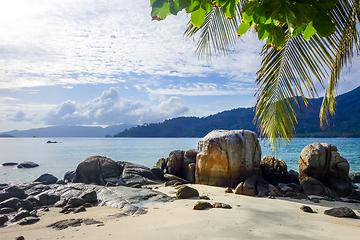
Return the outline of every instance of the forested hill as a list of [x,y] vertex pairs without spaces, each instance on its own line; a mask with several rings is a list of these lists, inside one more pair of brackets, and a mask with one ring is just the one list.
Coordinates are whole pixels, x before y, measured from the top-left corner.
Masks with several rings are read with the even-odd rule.
[[[154,123],[146,124],[128,129],[115,135],[114,137],[202,137],[214,129],[230,130],[235,129],[247,129],[257,132],[257,129],[253,122],[254,112],[254,108],[239,108],[222,112],[202,118],[194,117],[180,117],[167,120],[161,123]],[[310,101],[310,106],[306,109],[302,104],[302,113],[298,113],[299,126],[296,130],[296,137],[360,137],[360,87],[337,97],[336,115],[330,118],[330,125],[324,129],[320,129],[319,116],[319,110],[322,102],[322,98]]]

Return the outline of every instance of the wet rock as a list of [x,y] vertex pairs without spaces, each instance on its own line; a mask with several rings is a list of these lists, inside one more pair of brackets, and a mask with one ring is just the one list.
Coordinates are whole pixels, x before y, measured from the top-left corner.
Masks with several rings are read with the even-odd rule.
[[41,219],[37,217],[28,216],[30,217],[27,217],[23,218],[21,221],[20,220],[18,224],[21,225],[28,225],[33,224],[39,221]]
[[310,213],[313,213],[313,211],[311,207],[304,205],[303,204],[300,208],[302,211]]
[[15,162],[5,162],[7,163],[2,163],[2,166],[14,166],[19,164]]
[[185,199],[193,197],[195,197],[199,196],[199,192],[195,189],[188,186],[183,186],[179,188],[176,193],[176,198],[179,199]]
[[39,165],[33,162],[32,162],[27,161],[23,162],[17,165],[17,168],[34,168],[39,166]]
[[58,179],[54,176],[50,174],[46,173],[44,174],[41,175],[41,176],[34,180],[34,182],[40,182],[44,184],[52,184],[56,183]]
[[355,213],[351,208],[345,207],[340,207],[338,208],[334,208],[327,210],[324,211],[324,214],[327,215],[335,217],[344,218],[357,218],[357,217]]
[[213,205],[209,202],[203,201],[199,201],[194,205],[193,210],[203,210],[209,208],[213,208]]

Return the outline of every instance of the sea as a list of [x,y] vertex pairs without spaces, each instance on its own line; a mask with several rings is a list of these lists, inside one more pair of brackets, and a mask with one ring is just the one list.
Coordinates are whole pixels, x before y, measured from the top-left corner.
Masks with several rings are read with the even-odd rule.
[[[174,150],[181,150],[196,149],[200,138],[0,138],[0,183],[4,183],[17,184],[31,182],[44,173],[49,173],[62,180],[64,175],[68,171],[76,169],[77,165],[87,158],[94,155],[99,155],[108,157],[116,161],[127,161],[144,165],[150,167],[155,166],[158,159],[168,157],[169,153]],[[292,169],[298,172],[298,160],[300,153],[305,146],[315,142],[324,143],[329,143],[336,146],[341,156],[348,160],[350,164],[350,172],[360,172],[360,138],[294,138],[291,143],[285,145],[281,144],[278,152],[274,155],[266,140],[261,140],[262,156],[271,155],[276,157],[285,161],[288,167],[288,170]],[[2,166],[1,164],[7,162],[15,162],[20,163],[25,161],[30,161],[39,164],[39,167],[28,169],[19,169],[13,166]],[[47,141],[55,141],[58,143],[47,143]]]

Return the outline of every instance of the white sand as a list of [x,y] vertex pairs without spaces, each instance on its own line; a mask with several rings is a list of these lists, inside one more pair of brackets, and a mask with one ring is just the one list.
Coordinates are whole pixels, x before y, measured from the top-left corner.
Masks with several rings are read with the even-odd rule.
[[[105,220],[108,215],[121,212],[121,210],[108,207],[98,207],[88,208],[86,212],[65,215],[58,213],[59,208],[51,208],[49,212],[45,213],[36,224],[25,226],[14,225],[0,229],[0,240],[10,240],[22,235],[27,240],[68,239],[109,240],[154,239],[158,240],[193,239],[205,240],[220,239],[228,240],[233,239],[315,239],[360,239],[360,219],[348,219],[331,217],[323,214],[324,210],[334,207],[346,206],[351,208],[360,216],[358,204],[321,201],[317,204],[309,201],[284,198],[270,199],[231,194],[225,194],[223,188],[200,185],[191,185],[200,191],[200,195],[207,195],[211,198],[211,202],[223,202],[231,205],[233,209],[211,209],[199,211],[192,210],[193,206],[199,199],[176,200],[169,203],[159,203],[151,205],[147,205],[148,213],[144,215]],[[104,222],[104,226],[92,225],[68,228],[63,230],[56,230],[44,227],[56,221],[69,218],[91,218]],[[300,210],[301,205],[307,205],[313,208],[317,213],[306,213]],[[176,190],[171,187],[160,187],[159,190],[173,196]]]

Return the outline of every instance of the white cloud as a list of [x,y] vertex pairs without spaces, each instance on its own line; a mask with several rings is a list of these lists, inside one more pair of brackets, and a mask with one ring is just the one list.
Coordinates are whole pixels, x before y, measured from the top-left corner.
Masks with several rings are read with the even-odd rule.
[[178,97],[172,97],[160,102],[156,105],[145,106],[147,104],[139,101],[133,101],[121,97],[118,90],[112,86],[110,89],[103,92],[100,97],[84,103],[79,103],[72,101],[65,101],[57,106],[53,107],[44,114],[24,113],[24,111],[20,110],[13,114],[8,115],[8,119],[14,122],[27,121],[35,124],[56,125],[67,125],[71,124],[76,125],[110,125],[122,123],[140,123],[156,121],[162,121],[168,118],[176,117],[184,114],[189,111],[189,107],[186,106],[184,101]]
[[60,84],[66,86],[79,84],[114,83],[125,80],[121,77],[131,74],[161,76],[178,76],[182,77],[199,76],[203,77],[214,73],[226,76],[234,80],[253,81],[253,77],[248,75],[255,72],[259,63],[258,53],[262,44],[255,39],[245,38],[245,43],[240,43],[237,51],[226,57],[214,57],[211,61],[199,60],[194,53],[195,47],[192,41],[186,40],[182,37],[188,18],[183,11],[176,16],[170,16],[164,21],[151,21],[149,1],[139,0],[128,1],[122,0],[36,0],[14,0],[13,4],[0,3],[1,14],[0,22],[5,23],[0,25],[0,73],[5,76],[0,80],[0,88],[7,89],[26,87],[54,85]]

